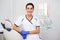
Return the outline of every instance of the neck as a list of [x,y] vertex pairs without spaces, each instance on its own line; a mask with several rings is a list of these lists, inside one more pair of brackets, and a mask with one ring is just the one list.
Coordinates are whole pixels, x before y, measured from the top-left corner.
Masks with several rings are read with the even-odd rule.
[[31,15],[26,15],[26,17],[28,20],[32,20],[33,16]]
[[25,15],[28,17],[32,17],[32,15]]

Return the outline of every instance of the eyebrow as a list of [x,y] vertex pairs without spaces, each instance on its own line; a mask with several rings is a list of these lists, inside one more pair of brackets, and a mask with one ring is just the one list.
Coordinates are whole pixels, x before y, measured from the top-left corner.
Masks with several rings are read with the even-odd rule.
[[[31,9],[33,9],[32,7]],[[28,9],[28,8],[27,7],[27,9]]]

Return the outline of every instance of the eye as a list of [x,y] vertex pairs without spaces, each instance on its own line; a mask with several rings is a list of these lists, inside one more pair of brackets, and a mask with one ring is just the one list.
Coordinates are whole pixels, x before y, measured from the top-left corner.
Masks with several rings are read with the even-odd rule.
[[29,9],[34,9],[32,8],[26,8]]
[[27,9],[29,9],[28,7]]
[[31,9],[33,9],[32,7]]

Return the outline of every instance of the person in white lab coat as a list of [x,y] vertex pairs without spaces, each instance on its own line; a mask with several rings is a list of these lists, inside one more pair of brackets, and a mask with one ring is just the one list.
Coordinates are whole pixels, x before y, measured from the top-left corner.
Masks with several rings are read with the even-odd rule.
[[[22,35],[23,39],[26,40],[42,40],[39,38],[40,28],[40,22],[38,18],[34,16],[33,15],[34,7],[33,3],[27,3],[26,6],[26,15],[22,16],[19,17],[17,21],[16,19],[16,22],[14,24],[13,29]],[[23,29],[22,30],[18,27],[22,27],[19,25],[23,25]]]

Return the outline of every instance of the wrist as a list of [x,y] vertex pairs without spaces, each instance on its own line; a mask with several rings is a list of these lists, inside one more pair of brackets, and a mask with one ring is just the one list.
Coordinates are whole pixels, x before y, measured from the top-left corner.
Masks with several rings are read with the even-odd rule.
[[27,34],[30,34],[30,31],[27,31]]

